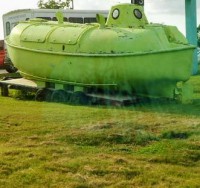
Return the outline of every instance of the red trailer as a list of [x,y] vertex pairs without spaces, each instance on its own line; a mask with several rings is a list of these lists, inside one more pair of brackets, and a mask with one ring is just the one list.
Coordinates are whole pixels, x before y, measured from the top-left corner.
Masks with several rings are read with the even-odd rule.
[[5,69],[8,73],[15,73],[17,70],[18,69],[14,67],[9,58],[6,58],[6,54],[7,52],[5,48],[4,47],[4,40],[0,40],[0,70],[1,68]]
[[4,42],[3,40],[0,40],[0,66],[1,68],[4,64],[5,55]]

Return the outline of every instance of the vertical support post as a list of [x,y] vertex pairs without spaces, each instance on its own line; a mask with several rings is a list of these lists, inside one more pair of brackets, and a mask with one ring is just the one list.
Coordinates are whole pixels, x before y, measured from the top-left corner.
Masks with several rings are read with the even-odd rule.
[[[197,46],[197,15],[196,0],[185,0],[185,4],[186,22],[186,36],[189,42],[194,45]],[[197,49],[196,49],[193,56],[193,68],[192,73],[195,74],[198,72],[198,64],[197,53]]]
[[3,96],[7,97],[9,94],[8,85],[1,85],[1,96]]

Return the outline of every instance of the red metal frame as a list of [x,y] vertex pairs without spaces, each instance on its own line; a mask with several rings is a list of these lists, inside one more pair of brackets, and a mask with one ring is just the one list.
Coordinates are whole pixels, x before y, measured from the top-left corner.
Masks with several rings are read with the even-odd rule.
[[5,50],[3,49],[4,50],[0,50],[0,65],[1,67],[4,63],[5,55]]
[[4,44],[4,40],[0,40],[0,65],[1,67],[4,63],[5,56],[6,52],[5,54]]

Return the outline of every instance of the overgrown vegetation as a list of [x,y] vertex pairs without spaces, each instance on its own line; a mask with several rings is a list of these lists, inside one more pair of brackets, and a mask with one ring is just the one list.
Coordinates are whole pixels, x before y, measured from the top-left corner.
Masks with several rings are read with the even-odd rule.
[[4,188],[23,187],[67,187],[71,188],[112,187],[116,188],[127,187],[193,187],[199,187],[200,159],[200,75],[191,78],[195,91],[195,99],[194,103],[185,105],[172,103],[156,102],[148,102],[127,107],[97,106],[75,106],[71,105],[23,100],[19,100],[15,98],[10,98],[0,97],[1,110],[0,111],[0,187]]
[[[50,0],[46,1],[42,0],[39,0],[38,3],[38,7],[42,9],[60,9],[69,8],[70,6],[71,1],[72,3],[73,5],[73,0],[63,0],[65,1],[59,0]],[[72,6],[71,8],[73,8]]]

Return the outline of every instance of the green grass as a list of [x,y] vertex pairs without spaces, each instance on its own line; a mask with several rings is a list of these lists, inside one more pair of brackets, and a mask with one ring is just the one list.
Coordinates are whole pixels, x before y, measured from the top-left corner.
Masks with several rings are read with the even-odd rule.
[[193,104],[179,104],[162,102],[137,104],[129,107],[83,106],[77,106],[62,104],[21,100],[14,98],[10,98],[0,97],[0,187],[4,188],[23,187],[31,187],[86,188],[111,187],[109,188],[156,187],[162,188],[169,187],[189,187],[194,188],[199,187],[200,159],[200,76],[195,76],[190,80],[195,89],[195,100]]

